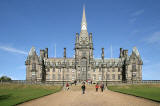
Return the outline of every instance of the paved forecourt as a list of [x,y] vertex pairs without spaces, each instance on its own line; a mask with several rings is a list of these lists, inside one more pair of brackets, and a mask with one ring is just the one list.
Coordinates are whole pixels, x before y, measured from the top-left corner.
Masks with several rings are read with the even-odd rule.
[[63,90],[57,93],[53,94],[37,99],[21,104],[20,106],[160,106],[160,103],[154,102],[149,100],[136,97],[119,93],[106,90],[102,93],[101,91],[100,93],[100,88],[98,92],[95,92],[95,86],[93,85],[87,85],[86,88],[86,93],[84,94],[82,94],[81,89],[81,85],[76,85],[78,86],[72,85],[68,91]]

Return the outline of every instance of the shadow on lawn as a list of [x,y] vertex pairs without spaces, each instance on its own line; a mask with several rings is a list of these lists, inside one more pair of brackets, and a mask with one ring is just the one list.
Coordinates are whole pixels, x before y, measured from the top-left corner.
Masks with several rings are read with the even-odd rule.
[[5,95],[0,95],[0,101],[6,99],[7,99],[12,96],[10,95],[12,94],[9,94]]

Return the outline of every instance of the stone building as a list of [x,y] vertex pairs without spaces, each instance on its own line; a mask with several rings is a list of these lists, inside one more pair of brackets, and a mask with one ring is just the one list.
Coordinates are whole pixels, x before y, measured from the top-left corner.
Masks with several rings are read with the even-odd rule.
[[29,81],[72,81],[76,80],[80,81],[85,80],[91,80],[94,82],[100,81],[115,82],[137,81],[141,81],[142,79],[142,66],[143,62],[142,61],[139,53],[136,47],[133,47],[131,55],[128,55],[128,50],[123,50],[125,49],[120,48],[120,53],[119,58],[114,58],[106,59],[104,55],[104,48],[102,48],[101,58],[97,59],[93,57],[93,48],[92,33],[88,34],[87,29],[87,25],[85,13],[85,9],[83,7],[83,13],[81,25],[81,32],[76,34],[75,49],[74,47],[75,52],[75,56],[72,58],[67,58],[66,53],[66,48],[64,48],[64,56],[61,58],[52,58],[48,57],[48,47],[44,50],[40,50],[40,55],[38,56],[34,47],[32,47],[27,58],[25,62],[26,68],[26,80]]

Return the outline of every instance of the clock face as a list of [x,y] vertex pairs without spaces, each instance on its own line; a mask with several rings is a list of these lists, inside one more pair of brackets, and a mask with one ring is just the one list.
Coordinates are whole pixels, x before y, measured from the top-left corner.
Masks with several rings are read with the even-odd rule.
[[80,43],[87,44],[88,44],[88,38],[86,37],[81,37],[80,42]]

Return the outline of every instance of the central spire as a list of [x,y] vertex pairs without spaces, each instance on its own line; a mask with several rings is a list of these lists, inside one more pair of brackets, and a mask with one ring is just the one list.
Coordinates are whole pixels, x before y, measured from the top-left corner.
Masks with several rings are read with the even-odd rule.
[[87,30],[87,25],[85,13],[85,6],[83,6],[83,13],[81,25],[81,30]]

